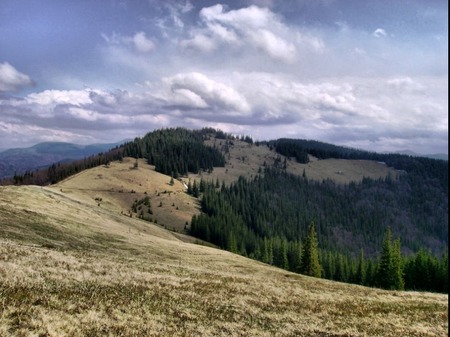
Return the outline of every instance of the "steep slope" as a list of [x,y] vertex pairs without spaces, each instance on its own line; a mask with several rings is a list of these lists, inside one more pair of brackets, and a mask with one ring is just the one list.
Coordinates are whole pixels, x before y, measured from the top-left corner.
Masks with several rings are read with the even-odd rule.
[[152,189],[173,189],[172,197],[181,195],[182,186],[177,183],[172,186],[167,184],[169,177],[153,175],[145,169],[131,170],[132,161],[87,170],[53,187],[20,186],[0,187],[0,332],[0,336],[94,336],[115,335],[138,336],[146,335],[199,336],[291,336],[296,335],[319,336],[442,336],[448,333],[448,295],[406,292],[391,292],[339,283],[297,275],[224,251],[183,242],[161,227],[121,213],[131,196]]

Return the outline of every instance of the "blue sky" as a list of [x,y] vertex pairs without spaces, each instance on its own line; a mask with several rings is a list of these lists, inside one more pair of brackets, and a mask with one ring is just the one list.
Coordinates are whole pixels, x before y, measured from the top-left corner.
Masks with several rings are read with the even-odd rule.
[[2,0],[0,4],[0,149],[29,146],[44,141],[66,141],[82,144],[117,141],[142,135],[154,129],[179,126],[194,128],[209,126],[261,140],[285,137],[313,139],[375,151],[395,151],[407,149],[420,153],[448,153],[448,5],[446,1],[330,0],[240,0],[236,1],[138,0],[71,1],[53,0]]

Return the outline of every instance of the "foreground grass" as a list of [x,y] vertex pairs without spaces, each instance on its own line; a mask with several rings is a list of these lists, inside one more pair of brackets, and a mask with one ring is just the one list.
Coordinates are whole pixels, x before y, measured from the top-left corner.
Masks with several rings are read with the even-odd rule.
[[0,336],[255,336],[448,336],[448,295],[411,292],[390,292],[307,277],[291,273],[227,252],[183,242],[164,229],[118,213],[114,198],[109,195],[110,210],[103,204],[100,208],[93,200],[93,196],[73,189],[70,193],[64,188],[0,187]]
[[247,336],[251,335],[266,336],[446,336],[448,326],[447,295],[382,291],[319,280],[289,273],[206,247],[180,248],[181,258],[177,261],[171,246],[165,258],[160,259],[153,253],[122,251],[100,252],[60,251],[8,242],[0,242],[0,336]]

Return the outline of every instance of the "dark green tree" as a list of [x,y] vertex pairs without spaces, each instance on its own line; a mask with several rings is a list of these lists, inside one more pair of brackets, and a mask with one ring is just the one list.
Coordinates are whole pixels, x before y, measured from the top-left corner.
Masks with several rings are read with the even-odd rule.
[[364,257],[364,251],[361,249],[359,257],[358,264],[355,277],[354,282],[361,285],[364,285],[366,280],[366,265]]
[[321,277],[322,269],[319,260],[318,246],[318,242],[316,237],[316,233],[314,223],[315,222],[311,222],[308,230],[308,234],[306,238],[303,246],[301,266],[301,273],[311,276],[316,277]]
[[398,239],[392,242],[392,236],[390,227],[388,227],[386,233],[382,248],[382,252],[378,269],[377,278],[377,285],[381,288],[393,290],[400,290],[404,289],[403,266],[400,248],[400,240]]
[[405,285],[403,271],[403,263],[400,244],[400,239],[396,239],[393,244],[392,249],[392,268],[391,272],[392,278],[392,288],[398,290],[404,290]]
[[391,231],[390,227],[388,227],[386,232],[384,242],[383,240],[382,250],[377,272],[376,282],[379,287],[386,289],[391,289],[393,286],[393,277],[391,273],[392,272],[393,260],[392,238]]

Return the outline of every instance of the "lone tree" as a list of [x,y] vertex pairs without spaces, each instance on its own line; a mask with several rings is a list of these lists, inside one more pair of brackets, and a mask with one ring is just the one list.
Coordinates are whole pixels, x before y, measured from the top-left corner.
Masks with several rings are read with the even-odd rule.
[[302,274],[320,278],[322,273],[322,269],[319,261],[318,248],[318,240],[317,242],[315,227],[313,222],[311,222],[308,230],[308,234],[304,243],[303,248],[301,264],[300,270]]

